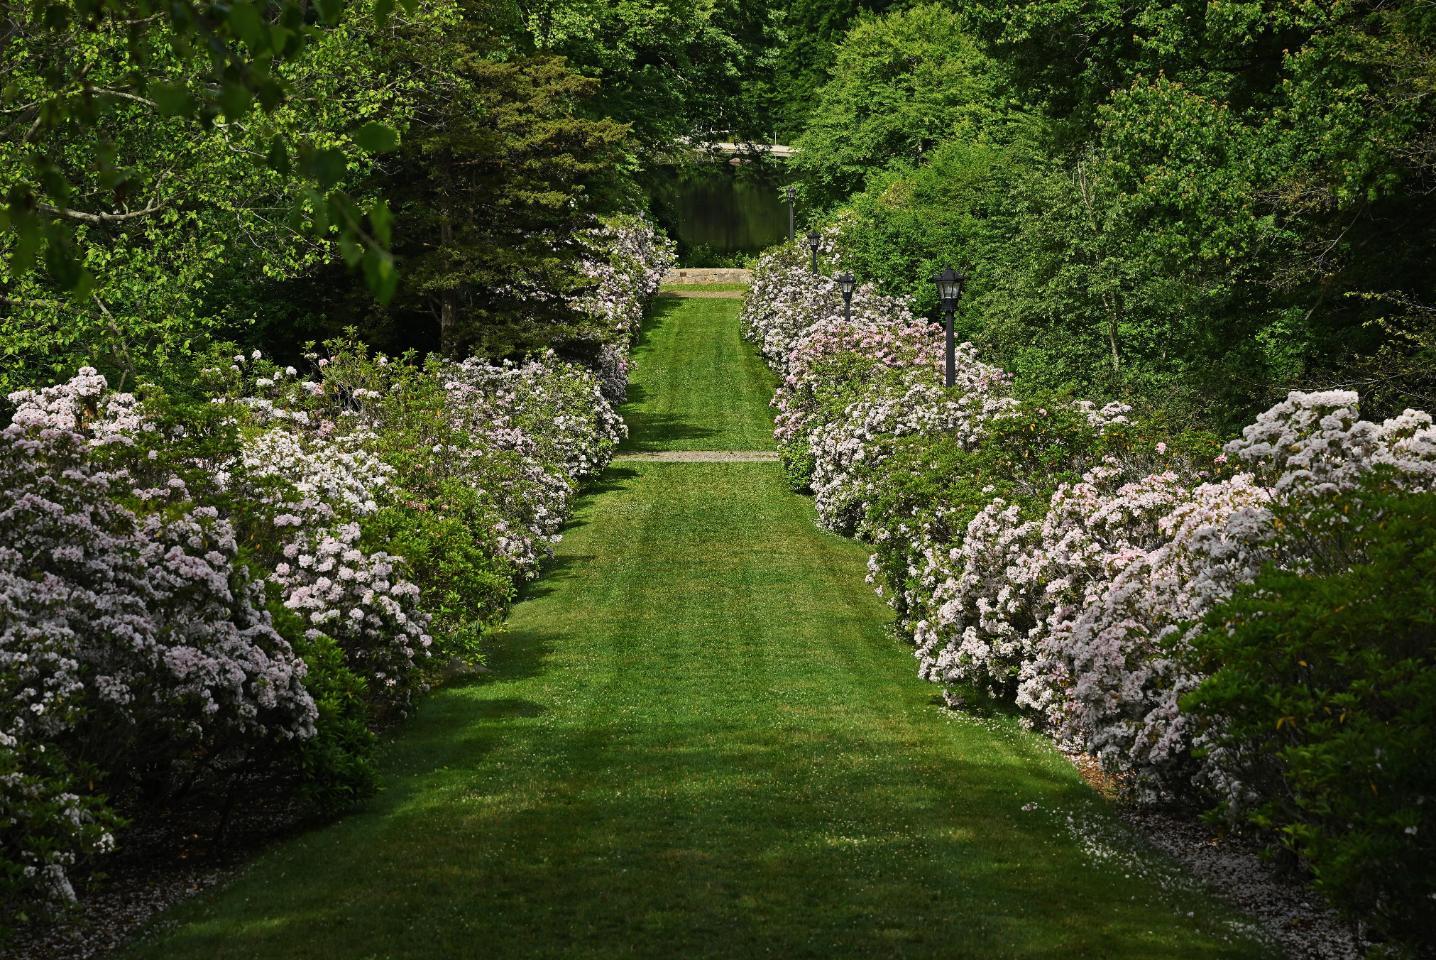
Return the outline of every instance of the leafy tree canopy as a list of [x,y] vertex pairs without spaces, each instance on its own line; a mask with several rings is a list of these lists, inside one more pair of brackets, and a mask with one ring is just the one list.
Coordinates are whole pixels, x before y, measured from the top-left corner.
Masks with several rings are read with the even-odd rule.
[[841,200],[864,185],[868,176],[896,160],[917,160],[924,151],[949,138],[981,139],[1003,114],[996,67],[967,35],[960,16],[937,4],[926,4],[878,18],[862,18],[838,48],[831,78],[821,89],[807,127],[796,143],[800,152],[791,163],[811,201],[826,205]]

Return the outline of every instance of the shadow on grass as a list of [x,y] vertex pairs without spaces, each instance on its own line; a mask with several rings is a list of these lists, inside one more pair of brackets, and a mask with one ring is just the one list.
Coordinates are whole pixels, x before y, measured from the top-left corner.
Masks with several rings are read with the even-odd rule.
[[633,355],[636,356],[652,348],[652,338],[666,323],[671,322],[672,315],[684,305],[679,298],[661,297],[652,301],[649,312],[644,319],[634,342]]
[[673,449],[676,443],[712,437],[721,431],[712,428],[697,426],[690,419],[677,415],[631,410],[624,415],[630,430],[630,436],[620,449],[623,453],[642,452],[652,452]]
[[[515,605],[551,595],[557,590],[562,589],[566,580],[579,567],[592,559],[592,555],[566,554],[550,558],[543,563],[539,578],[522,586],[515,599]],[[582,524],[575,524],[565,528],[566,534]],[[503,636],[503,628],[499,627],[494,634]]]
[[[426,957],[463,955],[465,943],[483,942],[484,957],[858,957],[1205,958],[1254,956],[1251,950],[1198,933],[1178,897],[1091,864],[1052,817],[1019,812],[1023,800],[1090,808],[1091,794],[1070,780],[1030,767],[998,766],[988,757],[904,753],[877,731],[753,727],[750,721],[648,717],[639,725],[600,715],[589,725],[545,725],[543,707],[503,697],[491,706],[471,702],[443,742],[408,743],[430,765],[394,791],[387,822],[365,842],[310,844],[275,871],[253,873],[225,903],[226,913],[182,928],[150,956],[283,957],[357,956]],[[509,746],[504,763],[475,766],[501,739]]]

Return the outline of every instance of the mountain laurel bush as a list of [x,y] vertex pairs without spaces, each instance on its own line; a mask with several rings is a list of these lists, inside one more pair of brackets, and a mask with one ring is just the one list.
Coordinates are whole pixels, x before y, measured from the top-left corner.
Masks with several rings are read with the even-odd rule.
[[90,367],[64,383],[9,395],[13,416],[0,433],[0,890],[7,905],[38,899],[74,899],[73,866],[113,848],[126,810],[161,810],[195,781],[212,781],[224,795],[249,772],[294,785],[317,811],[337,810],[373,788],[373,727],[410,712],[418,696],[455,664],[479,660],[483,632],[503,617],[520,584],[538,576],[583,481],[604,469],[625,432],[613,405],[624,393],[628,356],[649,298],[672,261],[672,245],[641,219],[620,217],[586,235],[587,309],[604,342],[589,366],[546,353],[518,361],[377,356],[350,339],[314,348],[305,373],[249,349],[205,370],[196,401],[149,389],[119,394]]
[[1229,776],[1224,813],[1246,819],[1311,870],[1317,884],[1371,929],[1418,943],[1436,939],[1431,898],[1436,886],[1436,766],[1429,747],[1436,734],[1436,497],[1393,492],[1375,477],[1332,504],[1327,518],[1344,532],[1325,541],[1331,552],[1310,557],[1301,569],[1269,566],[1210,611],[1192,645],[1202,680],[1180,705],[1196,719],[1198,744]]
[[[1276,831],[1342,904],[1379,913],[1386,929],[1405,936],[1415,913],[1430,912],[1430,879],[1415,869],[1397,882],[1430,819],[1416,797],[1428,798],[1430,765],[1410,751],[1418,742],[1392,725],[1429,726],[1430,586],[1391,600],[1371,565],[1408,563],[1394,583],[1408,583],[1429,557],[1417,553],[1417,514],[1428,519],[1436,483],[1436,430],[1428,413],[1412,410],[1380,423],[1363,420],[1353,391],[1293,392],[1224,445],[1201,433],[1169,432],[1123,405],[1028,391],[965,344],[957,349],[956,386],[943,387],[940,329],[915,318],[908,302],[861,287],[846,316],[833,279],[810,272],[806,250],[794,243],[761,258],[743,314],[744,331],[779,375],[775,437],[794,485],[813,490],[820,524],[871,544],[870,583],[896,608],[898,629],[913,642],[921,676],[950,688],[1006,698],[1068,750],[1092,753],[1140,800],[1214,803],[1234,817]],[[1349,759],[1380,799],[1360,811],[1359,789],[1335,773]],[[1313,667],[1291,668],[1282,648],[1328,666],[1325,691],[1310,685]],[[837,272],[840,223],[824,236],[819,256]],[[1401,508],[1359,493],[1376,479]],[[1338,731],[1324,712],[1340,702],[1351,725]],[[1210,616],[1227,617],[1219,631],[1203,627]],[[1372,541],[1366,553],[1352,551],[1359,536]],[[1291,699],[1290,717],[1270,712]],[[1341,599],[1324,609],[1320,594]]]

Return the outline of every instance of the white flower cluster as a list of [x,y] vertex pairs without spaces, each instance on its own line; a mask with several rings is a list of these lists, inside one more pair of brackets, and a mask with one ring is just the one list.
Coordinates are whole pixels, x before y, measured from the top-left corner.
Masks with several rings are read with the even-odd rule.
[[286,607],[300,614],[311,627],[337,640],[353,668],[367,677],[379,695],[393,699],[410,689],[418,665],[432,642],[427,632],[428,618],[421,608],[419,586],[394,575],[402,560],[383,552],[367,553],[359,547],[359,525],[347,522],[332,529],[313,532],[303,529],[282,548],[286,560],[278,564],[273,577],[283,588]]
[[43,835],[47,830],[36,810],[51,810],[48,829],[63,825],[65,837],[42,844],[23,834],[0,841],[0,853],[44,877],[54,890],[67,891],[63,870],[81,850],[103,850],[112,840],[107,833],[88,830],[93,819],[69,788],[71,771],[59,770],[52,745],[79,742],[91,763],[120,762],[140,771],[148,763],[203,762],[203,758],[276,740],[302,739],[313,735],[317,709],[303,685],[305,666],[273,627],[261,591],[239,561],[234,531],[213,506],[196,504],[180,477],[149,470],[149,459],[124,456],[140,425],[131,396],[104,397],[105,380],[88,367],[69,383],[10,395],[16,414],[0,435],[0,695],[0,747],[10,755],[0,766],[0,809]]
[[328,362],[318,365],[319,379],[306,380],[273,366],[256,351],[247,357],[237,356],[219,403],[227,404],[240,425],[241,440],[237,456],[216,466],[227,493],[244,501],[244,511],[264,547],[256,551],[286,608],[299,616],[313,635],[322,633],[337,642],[351,668],[368,681],[371,698],[390,709],[405,710],[423,684],[416,669],[432,643],[419,588],[405,577],[403,559],[362,547],[358,519],[378,511],[395,469],[379,456],[376,427],[361,414],[364,388],[343,391],[330,377],[334,369]]
[[[1221,767],[1221,755],[1195,756],[1193,727],[1177,705],[1201,679],[1191,665],[1189,642],[1202,616],[1270,563],[1299,571],[1323,537],[1340,536],[1328,505],[1379,469],[1404,490],[1436,488],[1436,430],[1429,415],[1413,410],[1380,424],[1359,419],[1357,395],[1349,392],[1294,393],[1262,415],[1205,470],[1180,462],[1159,441],[1154,456],[1111,458],[1075,466],[1081,480],[1060,484],[1040,508],[1021,508],[992,490],[974,516],[939,500],[922,513],[873,508],[908,479],[883,466],[903,443],[943,443],[970,450],[1015,406],[1007,375],[978,361],[969,345],[958,350],[956,387],[940,386],[936,332],[913,319],[908,305],[861,290],[846,321],[833,282],[808,272],[806,252],[790,246],[763,258],[744,312],[746,332],[780,374],[776,436],[786,461],[809,479],[823,524],[876,544],[870,579],[898,610],[900,625],[915,643],[921,674],[935,683],[973,685],[1012,698],[1066,747],[1095,753],[1109,768],[1129,772],[1154,795],[1198,781],[1240,804],[1240,786]],[[1129,422],[1127,406],[1080,401],[1071,407],[1098,436]]]
[[[0,825],[0,881],[63,897],[72,893],[65,869],[80,855],[114,846],[105,798],[76,788],[83,779],[114,788],[150,775],[177,777],[239,757],[263,756],[315,736],[319,714],[305,681],[309,670],[292,645],[332,639],[347,667],[367,684],[371,717],[404,711],[425,683],[432,629],[443,606],[481,606],[490,618],[501,614],[517,582],[537,575],[584,479],[602,470],[625,433],[610,398],[622,394],[627,352],[647,300],[672,261],[671,245],[640,220],[621,220],[590,237],[597,288],[593,307],[615,323],[600,373],[548,354],[520,363],[392,360],[344,343],[341,356],[315,356],[313,378],[248,351],[206,374],[211,380],[200,420],[166,418],[163,405],[108,391],[104,377],[87,367],[68,383],[8,397],[15,414],[0,434]],[[462,581],[485,596],[452,596],[414,581],[418,561],[399,554],[425,552],[425,517],[452,512],[460,549],[481,575]]]
[[582,273],[588,278],[590,288],[580,301],[580,308],[600,322],[606,330],[598,361],[604,395],[613,404],[621,403],[626,395],[628,379],[628,358],[633,339],[638,333],[646,303],[658,292],[663,277],[677,261],[676,248],[672,240],[643,218],[635,216],[614,216],[593,230],[586,239],[589,252],[581,264]]
[[[765,258],[758,269],[743,314],[744,329],[783,378],[773,402],[777,410],[775,435],[786,463],[804,465],[823,525],[840,532],[855,532],[875,489],[872,480],[898,441],[911,436],[941,434],[952,436],[965,446],[977,443],[990,419],[1001,416],[1012,406],[1005,372],[979,361],[970,343],[957,348],[955,390],[944,389],[941,331],[914,318],[908,305],[866,286],[856,289],[846,316],[836,281],[810,272],[805,252],[789,246]],[[819,251],[833,258],[831,231]]]
[[[498,506],[504,527],[496,532],[498,545],[522,579],[531,578],[548,555],[581,481],[602,471],[627,433],[625,425],[605,396],[599,377],[588,371],[548,354],[521,364],[506,362],[498,364],[472,359],[459,363],[445,362],[440,370],[453,425],[474,440],[469,450],[455,452],[462,471]],[[486,466],[505,457],[514,465],[509,476],[493,477]]]

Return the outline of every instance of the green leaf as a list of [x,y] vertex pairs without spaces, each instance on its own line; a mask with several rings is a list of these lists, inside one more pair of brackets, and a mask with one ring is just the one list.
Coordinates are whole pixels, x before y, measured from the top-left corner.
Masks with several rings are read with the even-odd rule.
[[45,234],[42,225],[32,217],[15,218],[15,242],[11,249],[11,258],[10,269],[13,276],[17,276],[27,272],[33,267],[38,253],[45,239]]
[[267,162],[270,168],[282,176],[287,176],[290,172],[291,166],[288,148],[284,138],[280,135],[276,134],[271,140],[268,151]]
[[380,245],[387,249],[392,246],[392,226],[393,218],[392,213],[385,200],[381,198],[370,208],[369,217],[373,233]]
[[57,32],[63,30],[68,26],[70,19],[70,11],[66,4],[59,3],[47,4],[43,9],[42,19],[46,28]]
[[345,158],[342,152],[332,147],[319,150],[308,150],[302,160],[301,165],[304,172],[323,190],[329,190],[343,178],[346,168]]
[[293,31],[281,25],[276,24],[269,27],[269,41],[271,48],[276,54],[287,55],[298,52],[300,45],[300,40]]
[[260,11],[256,5],[241,1],[232,4],[227,19],[228,24],[233,33],[243,41],[256,56],[266,53],[269,49],[269,36]]
[[396,292],[399,278],[392,257],[389,253],[371,246],[365,253],[363,262],[365,277],[371,292],[381,304],[387,304]]
[[351,269],[357,267],[364,255],[364,249],[351,233],[346,231],[340,234],[337,242],[341,255],[346,263]]
[[257,74],[252,78],[249,85],[254,95],[265,111],[270,112],[277,108],[284,100],[286,92],[284,86],[267,73]]
[[248,114],[253,104],[253,96],[247,88],[238,82],[227,82],[222,87],[219,97],[219,101],[225,115],[230,120],[239,120]]
[[50,197],[58,201],[63,202],[69,197],[71,190],[69,181],[58,168],[47,160],[42,160],[37,166],[37,177],[44,192]]
[[68,238],[62,231],[54,230],[50,232],[45,250],[45,261],[46,269],[59,286],[69,291],[76,291],[80,289],[84,280],[84,270]]
[[316,0],[316,6],[323,21],[327,24],[333,25],[338,22],[346,5],[345,0]]
[[372,153],[383,153],[395,149],[399,143],[399,135],[394,129],[382,123],[371,121],[358,128],[353,137],[356,144],[367,152]]
[[187,116],[193,114],[197,106],[197,101],[185,87],[177,83],[154,84],[148,89],[149,97],[153,99],[162,115],[173,116]]

